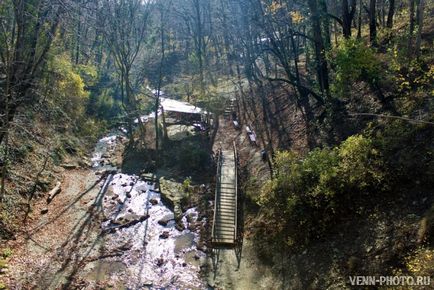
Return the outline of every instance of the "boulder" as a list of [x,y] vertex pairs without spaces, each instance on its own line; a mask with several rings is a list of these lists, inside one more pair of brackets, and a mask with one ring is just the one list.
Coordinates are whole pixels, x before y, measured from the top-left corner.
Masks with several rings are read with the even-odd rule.
[[150,199],[149,203],[150,202],[153,206],[154,205],[158,204],[158,200],[156,199]]
[[156,265],[159,267],[163,266],[165,262],[163,258],[158,258],[156,261]]
[[163,226],[167,226],[168,222],[172,220],[174,220],[174,214],[168,214],[158,221],[158,225],[159,224]]
[[181,222],[177,222],[175,226],[175,227],[178,231],[182,232],[185,228],[184,224]]
[[165,231],[161,234],[160,234],[159,238],[161,239],[165,239],[169,238],[169,232],[167,231]]
[[174,250],[175,254],[178,254],[187,249],[193,246],[194,242],[194,235],[190,233],[188,233],[177,237],[175,241],[175,246]]
[[[160,178],[159,182],[161,195],[161,199],[164,204],[171,209],[174,210],[176,205],[180,205],[181,201],[185,196],[186,198],[186,194],[182,188],[182,184],[176,182],[171,180],[167,180],[163,178]],[[174,216],[177,216],[176,212]]]

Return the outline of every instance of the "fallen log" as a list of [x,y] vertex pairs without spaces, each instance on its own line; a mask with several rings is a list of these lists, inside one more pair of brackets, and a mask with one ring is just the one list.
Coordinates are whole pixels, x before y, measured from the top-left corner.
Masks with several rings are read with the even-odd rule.
[[47,204],[48,204],[53,200],[55,196],[61,192],[61,182],[57,182],[55,187],[49,192],[47,199]]

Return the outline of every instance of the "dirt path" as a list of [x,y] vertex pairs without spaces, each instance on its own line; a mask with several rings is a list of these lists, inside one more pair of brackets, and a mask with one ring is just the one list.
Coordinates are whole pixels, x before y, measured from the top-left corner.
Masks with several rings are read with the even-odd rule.
[[[104,254],[103,243],[104,238],[101,234],[100,224],[103,217],[101,202],[102,197],[100,188],[104,180],[97,176],[90,170],[75,170],[73,171],[65,171],[62,184],[63,191],[47,206],[45,200],[40,200],[34,207],[29,221],[15,241],[10,245],[14,252],[9,264],[8,284],[13,289],[54,289],[59,288],[68,289],[81,284],[105,284],[105,277],[98,276],[98,271],[94,272],[94,281],[84,282],[83,269],[96,268],[108,266],[100,262],[99,257]],[[48,209],[48,213],[42,215],[40,211],[44,208]],[[88,275],[93,271],[86,271]],[[116,271],[114,264],[112,270]]]

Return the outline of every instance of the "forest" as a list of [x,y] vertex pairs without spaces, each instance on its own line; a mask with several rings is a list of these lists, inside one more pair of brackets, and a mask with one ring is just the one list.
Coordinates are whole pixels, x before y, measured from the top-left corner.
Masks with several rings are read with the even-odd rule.
[[[434,282],[434,4],[432,0],[6,0],[0,0],[0,289],[368,289],[432,289]],[[396,284],[380,284],[356,277],[407,277]]]

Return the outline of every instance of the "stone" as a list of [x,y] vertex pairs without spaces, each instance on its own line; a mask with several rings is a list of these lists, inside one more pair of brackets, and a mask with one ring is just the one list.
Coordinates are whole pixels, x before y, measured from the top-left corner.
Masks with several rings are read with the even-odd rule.
[[80,166],[84,168],[90,168],[92,167],[92,163],[87,159],[82,159],[84,160],[79,160],[78,162],[79,166]]
[[188,223],[190,223],[194,221],[194,218],[196,216],[192,213],[190,213],[186,215],[186,219]]
[[151,183],[155,181],[155,177],[153,173],[143,173],[145,174],[141,174],[140,177],[142,180],[146,181],[151,182]]
[[214,289],[215,288],[215,284],[211,282],[208,282],[207,285],[209,288]]
[[176,223],[175,227],[178,231],[182,232],[185,228],[184,224],[181,222],[177,222],[179,223]]
[[182,252],[187,249],[191,248],[194,244],[194,235],[190,233],[186,233],[188,234],[179,235],[181,236],[176,237],[174,251],[175,254],[178,254]]
[[207,218],[207,217],[206,213],[200,213],[198,219],[200,221],[202,221]]
[[142,216],[139,218],[140,223],[141,222],[149,218],[151,216],[148,214],[146,214]]
[[158,223],[159,224],[162,226],[167,226],[168,222],[165,220],[159,220]]
[[158,258],[156,261],[157,266],[159,267],[163,266],[165,262],[163,258]]
[[168,222],[172,220],[174,220],[174,215],[172,214],[167,214],[167,215],[163,217],[163,218],[158,221],[158,225],[159,224],[163,226],[167,226]]
[[61,164],[61,168],[62,167],[65,169],[70,170],[77,169],[78,166],[76,164],[68,163],[63,163],[65,164]]
[[198,248],[196,249],[202,252],[206,252],[207,251],[207,247],[205,246],[204,242],[200,240],[198,243],[196,248]]
[[128,243],[125,244],[120,247],[119,246],[119,250],[124,251],[130,250],[132,248],[132,244]]
[[144,287],[152,287],[153,286],[153,282],[151,281],[146,281],[141,285]]
[[160,234],[159,238],[161,239],[165,239],[169,238],[169,232],[167,231],[165,231],[161,234]]
[[197,231],[197,230],[200,225],[200,223],[192,222],[194,223],[190,223],[188,226],[188,229],[193,232],[196,231]]
[[203,267],[205,267],[207,266],[207,261],[206,257],[200,257],[199,261],[201,269]]
[[149,203],[150,202],[153,206],[154,205],[158,204],[158,200],[156,199],[150,199]]

